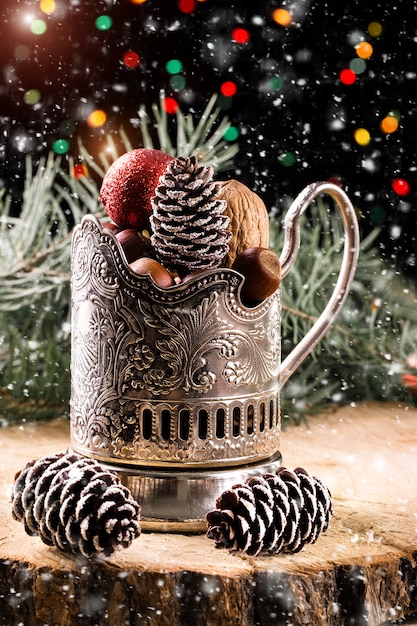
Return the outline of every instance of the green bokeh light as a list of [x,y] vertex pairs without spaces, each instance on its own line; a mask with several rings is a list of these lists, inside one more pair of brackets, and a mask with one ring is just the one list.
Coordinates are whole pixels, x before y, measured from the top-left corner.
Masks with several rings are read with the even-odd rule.
[[166,63],[165,67],[166,71],[170,74],[177,74],[181,72],[183,68],[183,63],[178,59],[171,59]]
[[59,126],[59,133],[65,135],[70,136],[74,133],[75,129],[76,126],[74,121],[69,119],[61,122]]
[[296,163],[297,159],[297,158],[294,152],[288,151],[279,156],[279,160],[280,164],[286,167],[290,167],[294,165]]
[[364,72],[367,68],[367,64],[365,60],[360,58],[355,58],[351,60],[349,64],[349,68],[356,74],[360,74]]
[[370,209],[370,216],[373,223],[378,225],[383,223],[385,218],[385,212],[384,208],[378,205],[374,206]]
[[231,126],[225,131],[223,136],[226,141],[233,141],[237,139],[239,135],[239,131],[235,126]]
[[67,153],[70,147],[70,146],[69,142],[65,139],[58,139],[53,143],[52,148],[53,150],[56,154],[61,155]]
[[39,102],[41,98],[41,94],[39,90],[35,89],[31,89],[27,91],[26,91],[23,98],[25,103],[30,105],[34,105],[38,103]]
[[31,32],[36,35],[41,35],[45,33],[47,29],[47,25],[45,21],[42,19],[36,19],[31,22],[30,27]]
[[401,114],[398,110],[394,109],[391,109],[387,114],[387,116],[393,117],[399,122],[401,119]]
[[95,21],[95,25],[98,30],[102,30],[103,31],[110,29],[113,23],[112,19],[110,16],[106,15],[100,15]]
[[186,80],[184,76],[180,75],[176,75],[171,77],[169,83],[171,87],[174,91],[180,91],[185,88],[186,84]]
[[273,91],[277,91],[281,89],[283,85],[283,80],[278,76],[274,76],[270,78],[269,83],[269,88]]

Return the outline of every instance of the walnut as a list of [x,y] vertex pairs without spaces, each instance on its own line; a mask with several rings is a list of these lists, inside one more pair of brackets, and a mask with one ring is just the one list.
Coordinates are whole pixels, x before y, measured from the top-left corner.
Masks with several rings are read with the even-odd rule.
[[259,196],[242,183],[234,179],[227,181],[219,181],[220,188],[218,198],[227,202],[227,206],[224,214],[230,217],[230,223],[228,229],[233,233],[229,243],[229,253],[223,258],[222,267],[231,267],[236,257],[247,248],[256,247],[268,248],[269,244],[269,217],[265,204]]

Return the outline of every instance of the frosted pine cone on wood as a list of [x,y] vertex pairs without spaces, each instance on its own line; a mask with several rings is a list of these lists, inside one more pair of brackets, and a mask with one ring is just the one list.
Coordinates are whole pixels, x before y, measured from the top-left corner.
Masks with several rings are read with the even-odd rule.
[[109,556],[117,550],[127,548],[140,533],[139,518],[140,507],[133,499],[127,488],[123,486],[115,473],[105,470],[97,461],[74,454],[64,454],[60,453],[29,462],[16,476],[12,492],[12,514],[13,518],[24,523],[25,531],[31,535],[39,535],[44,543],[74,555],[81,555],[88,557],[99,554]]
[[229,217],[225,215],[226,201],[217,199],[221,186],[212,180],[214,169],[210,166],[199,166],[195,157],[188,158],[178,157],[168,164],[166,171],[160,178],[152,202],[153,213],[150,219],[152,232],[151,242],[159,262],[169,270],[176,272],[181,276],[204,269],[216,269],[228,252],[231,233],[227,230],[229,223]]
[[321,533],[327,530],[332,512],[332,499],[328,488],[316,477],[309,475],[303,468],[298,468],[293,471],[280,467],[276,474],[264,474],[250,478],[243,484],[236,485],[226,491],[217,499],[216,509],[208,513],[206,517],[208,527],[207,536],[215,541],[215,548],[224,548],[233,553],[239,552],[255,556],[261,554],[276,554],[282,552],[298,552],[306,544],[315,542]]

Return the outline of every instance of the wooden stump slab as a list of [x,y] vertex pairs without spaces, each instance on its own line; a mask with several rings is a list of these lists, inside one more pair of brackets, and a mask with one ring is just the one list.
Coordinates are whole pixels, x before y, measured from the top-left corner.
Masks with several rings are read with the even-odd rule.
[[340,408],[331,413],[310,418],[308,426],[290,427],[283,432],[281,448],[284,465],[292,469],[300,465],[322,479],[331,490],[334,500],[334,513],[329,530],[313,545],[307,546],[298,554],[259,557],[233,556],[216,548],[205,536],[144,533],[126,550],[109,559],[92,561],[72,558],[46,546],[38,538],[26,535],[23,525],[11,519],[10,491],[15,473],[33,458],[65,450],[69,443],[69,423],[63,418],[44,424],[34,423],[0,429],[0,624],[10,626],[134,625],[165,626],[256,626],[260,625],[373,626],[417,612],[417,470],[417,410],[404,406],[372,403]]

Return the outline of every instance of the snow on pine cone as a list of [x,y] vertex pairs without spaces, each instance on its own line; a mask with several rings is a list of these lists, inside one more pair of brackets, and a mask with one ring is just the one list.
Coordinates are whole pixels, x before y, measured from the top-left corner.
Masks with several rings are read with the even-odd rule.
[[213,170],[212,166],[199,166],[195,156],[189,158],[179,157],[169,163],[155,190],[155,194],[151,201],[153,212],[150,218],[152,232],[151,241],[158,261],[169,270],[176,272],[181,276],[197,271],[217,268],[228,252],[231,234],[228,230],[230,218],[225,214],[226,201],[217,198],[222,185],[212,180]]
[[140,533],[139,518],[140,507],[133,499],[128,489],[122,485],[119,478],[116,474],[105,469],[96,461],[79,455],[58,453],[31,461],[16,475],[12,491],[12,517],[19,521],[23,521],[26,532],[30,535],[39,535],[44,543],[74,555],[81,555],[88,557],[99,554],[110,555],[115,551],[128,547]]
[[286,468],[279,468],[275,474],[263,474],[247,479],[245,483],[236,485],[219,496],[216,502],[216,510],[210,511],[206,516],[208,529],[207,536],[215,541],[215,548],[225,548],[231,553],[240,552],[255,556],[259,554],[276,554],[282,552],[298,552],[306,543],[314,543],[320,534],[327,530],[332,512],[332,499],[328,488],[316,477],[309,475],[302,467],[292,471]]

